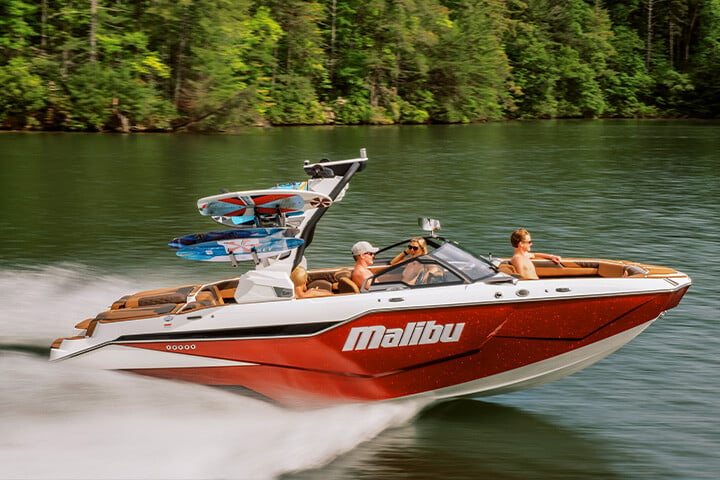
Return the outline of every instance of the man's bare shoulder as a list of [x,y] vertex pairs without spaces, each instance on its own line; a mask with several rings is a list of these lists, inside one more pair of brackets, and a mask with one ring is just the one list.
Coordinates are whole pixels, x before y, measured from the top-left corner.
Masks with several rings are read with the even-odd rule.
[[516,268],[521,265],[525,264],[529,261],[527,257],[521,253],[517,253],[515,254],[514,254],[510,261],[512,265],[516,266]]
[[352,270],[351,278],[357,285],[361,285],[368,277],[372,276],[372,272],[368,268],[361,266],[357,266]]
[[521,277],[525,278],[536,279],[537,277],[534,266],[529,257],[520,253],[512,256],[511,263],[515,268],[517,272]]

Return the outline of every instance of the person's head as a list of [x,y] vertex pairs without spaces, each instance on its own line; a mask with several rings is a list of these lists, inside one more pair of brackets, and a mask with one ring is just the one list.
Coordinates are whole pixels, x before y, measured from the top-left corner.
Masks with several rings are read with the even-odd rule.
[[415,237],[410,239],[407,250],[414,258],[421,255],[425,255],[428,253],[426,240],[422,237]]
[[308,277],[306,269],[299,265],[291,272],[290,279],[296,287],[300,286],[304,286],[307,282],[307,277]]
[[531,235],[525,228],[519,228],[512,233],[510,238],[511,244],[514,248],[518,248],[522,242],[528,244],[528,246],[532,244]]
[[360,257],[364,257],[368,259],[372,264],[372,260],[379,249],[373,246],[369,242],[365,241],[359,241],[352,246],[352,252],[353,258],[357,261]]

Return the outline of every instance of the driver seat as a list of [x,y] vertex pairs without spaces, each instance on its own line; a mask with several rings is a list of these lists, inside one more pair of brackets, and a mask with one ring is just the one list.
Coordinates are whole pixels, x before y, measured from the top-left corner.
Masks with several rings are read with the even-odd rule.
[[361,293],[358,287],[351,279],[351,270],[344,269],[337,272],[335,276],[337,283],[337,289],[339,294],[348,293]]

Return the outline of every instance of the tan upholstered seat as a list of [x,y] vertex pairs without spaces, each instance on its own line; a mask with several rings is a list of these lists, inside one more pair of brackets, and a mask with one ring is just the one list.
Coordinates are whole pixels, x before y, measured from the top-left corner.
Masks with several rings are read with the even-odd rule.
[[511,275],[518,275],[518,274],[515,268],[512,264],[508,263],[503,263],[498,266],[498,270],[503,273],[505,273]]
[[315,288],[328,291],[328,292],[332,292],[333,288],[333,287],[332,283],[326,280],[322,279],[318,279],[308,283],[308,289],[312,289]]
[[360,291],[357,285],[348,277],[342,277],[338,278],[338,293],[342,294],[343,293],[359,293]]

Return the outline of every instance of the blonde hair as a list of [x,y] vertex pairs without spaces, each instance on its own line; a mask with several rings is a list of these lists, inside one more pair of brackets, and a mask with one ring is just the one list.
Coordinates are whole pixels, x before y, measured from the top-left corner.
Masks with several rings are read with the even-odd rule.
[[422,250],[422,254],[424,255],[428,254],[427,242],[426,242],[425,238],[421,237],[414,237],[410,239],[410,243],[414,242],[418,244]]
[[290,277],[292,281],[295,286],[304,286],[307,282],[308,277],[307,272],[305,268],[299,265],[291,272]]

